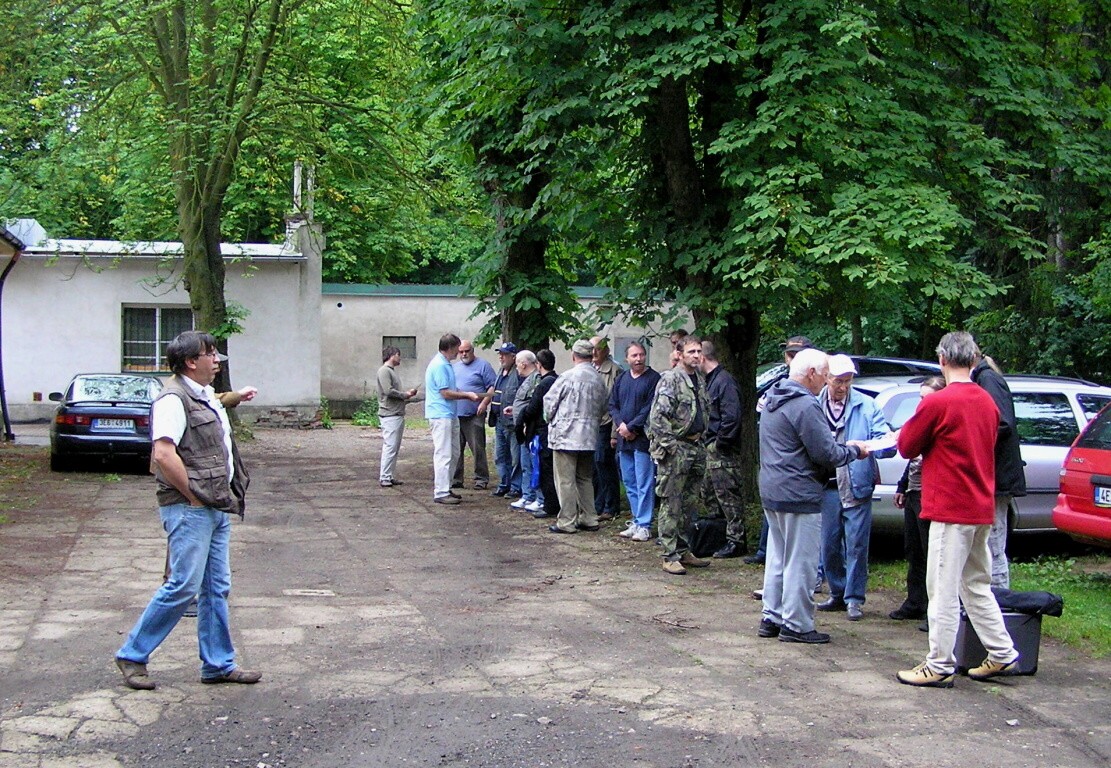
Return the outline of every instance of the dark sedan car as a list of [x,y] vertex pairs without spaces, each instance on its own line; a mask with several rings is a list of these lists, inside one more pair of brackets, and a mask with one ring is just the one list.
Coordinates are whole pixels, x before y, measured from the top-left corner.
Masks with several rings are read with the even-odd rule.
[[151,452],[150,433],[150,406],[162,389],[162,382],[154,376],[134,374],[79,374],[73,379],[65,393],[56,392],[49,395],[50,400],[60,403],[50,429],[51,468],[56,471],[72,468],[79,462],[90,461],[100,462],[117,459],[148,461]]

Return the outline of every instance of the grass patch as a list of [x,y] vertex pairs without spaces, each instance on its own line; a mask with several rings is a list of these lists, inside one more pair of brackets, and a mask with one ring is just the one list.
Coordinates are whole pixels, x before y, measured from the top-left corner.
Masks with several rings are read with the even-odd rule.
[[45,453],[42,448],[30,448],[9,443],[0,443],[0,524],[10,522],[10,517],[2,512],[35,506],[37,498],[26,492],[29,482],[37,472],[45,470],[44,459]]
[[1059,594],[1064,598],[1064,612],[1061,618],[1047,617],[1043,622],[1043,633],[1079,649],[1098,659],[1111,655],[1111,559],[1106,555],[1088,555],[1079,557],[1048,557],[1011,565],[1011,588],[1017,591],[1044,590]]
[[[1017,591],[1047,591],[1062,595],[1065,607],[1062,617],[1046,617],[1042,624],[1044,636],[1053,638],[1096,658],[1111,656],[1111,556],[1104,554],[1064,555],[1038,557],[1028,561],[1010,561],[1011,589]],[[898,595],[905,594],[906,563],[902,561],[888,560],[869,564],[869,590],[891,591]]]
[[380,427],[380,419],[378,413],[379,404],[376,395],[363,400],[359,407],[352,416],[351,423],[356,426],[363,426]]

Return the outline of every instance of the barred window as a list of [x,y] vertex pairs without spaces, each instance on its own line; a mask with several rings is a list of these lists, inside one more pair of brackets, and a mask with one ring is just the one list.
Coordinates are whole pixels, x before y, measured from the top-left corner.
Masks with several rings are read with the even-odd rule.
[[122,329],[122,371],[133,372],[165,372],[165,353],[168,343],[180,333],[194,328],[192,309],[186,307],[124,307],[123,308]]

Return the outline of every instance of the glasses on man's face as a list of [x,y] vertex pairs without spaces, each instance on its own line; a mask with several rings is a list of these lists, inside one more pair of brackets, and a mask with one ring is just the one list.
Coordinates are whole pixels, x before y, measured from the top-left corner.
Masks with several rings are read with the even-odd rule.
[[474,350],[472,349],[460,349],[460,354],[474,354]]
[[197,356],[200,357],[204,357],[217,358],[219,354],[217,350],[212,351],[203,353]]

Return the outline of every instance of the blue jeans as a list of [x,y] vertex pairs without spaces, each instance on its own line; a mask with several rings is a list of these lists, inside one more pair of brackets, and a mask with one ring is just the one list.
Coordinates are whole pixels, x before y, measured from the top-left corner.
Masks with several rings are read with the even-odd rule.
[[544,499],[543,494],[540,490],[539,483],[533,485],[532,478],[534,467],[534,458],[527,443],[519,445],[519,455],[520,477],[522,498],[527,502],[539,501],[542,503]]
[[192,507],[183,503],[160,507],[159,513],[169,541],[170,559],[170,577],[155,594],[115,657],[146,665],[151,654],[165,639],[177,624],[194,596],[198,597],[197,629],[202,678],[218,677],[235,670],[235,652],[230,634],[227,601],[230,590],[229,540],[231,528],[227,513],[207,507]]
[[868,578],[869,544],[872,520],[871,499],[856,507],[842,507],[838,491],[829,489],[823,491],[822,504],[822,563],[831,598],[864,604]]
[[633,522],[639,526],[647,528],[651,526],[655,502],[655,465],[647,451],[618,451],[622,476],[630,506]]
[[521,490],[521,472],[518,446],[513,427],[509,425],[503,425],[499,419],[495,427],[495,463],[499,476],[498,489],[519,494]]

